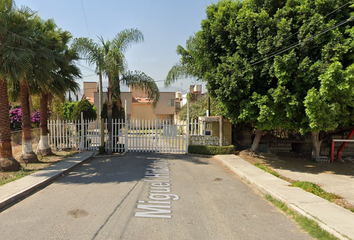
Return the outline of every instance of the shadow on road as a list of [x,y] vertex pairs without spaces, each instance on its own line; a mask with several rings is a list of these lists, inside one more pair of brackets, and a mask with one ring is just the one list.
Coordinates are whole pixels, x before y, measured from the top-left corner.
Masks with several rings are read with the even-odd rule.
[[198,164],[208,165],[208,156],[177,154],[144,153],[129,153],[123,156],[111,157],[95,157],[69,172],[66,176],[58,181],[58,183],[65,184],[83,184],[81,185],[94,184],[116,183],[125,182],[138,181],[144,178],[146,170],[146,168],[151,167],[154,161],[162,161],[166,160],[171,162],[176,161],[185,161],[194,163],[200,165]]

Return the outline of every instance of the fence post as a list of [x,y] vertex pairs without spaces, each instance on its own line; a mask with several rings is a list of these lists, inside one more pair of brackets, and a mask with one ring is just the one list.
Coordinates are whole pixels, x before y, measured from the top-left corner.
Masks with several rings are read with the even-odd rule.
[[124,108],[125,112],[125,135],[124,133],[125,138],[124,151],[127,152],[128,152],[128,129],[127,114],[127,100],[125,100],[125,104]]
[[101,146],[104,146],[105,130],[104,124],[104,120],[102,117],[100,120],[100,138]]
[[80,122],[81,128],[81,132],[80,130],[81,134],[80,143],[79,151],[81,154],[81,152],[84,148],[84,125],[83,112],[81,112],[81,124]]

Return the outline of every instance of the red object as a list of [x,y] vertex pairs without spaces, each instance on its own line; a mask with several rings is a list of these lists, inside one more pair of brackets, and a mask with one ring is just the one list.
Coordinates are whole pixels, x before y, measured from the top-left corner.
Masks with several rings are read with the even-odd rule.
[[[347,144],[347,142],[343,142],[339,149],[338,148],[337,155],[337,161],[341,160],[341,152],[345,147]],[[352,137],[354,134],[354,127],[353,129],[346,139],[348,139],[352,138]],[[333,145],[333,141],[332,139],[332,143]]]

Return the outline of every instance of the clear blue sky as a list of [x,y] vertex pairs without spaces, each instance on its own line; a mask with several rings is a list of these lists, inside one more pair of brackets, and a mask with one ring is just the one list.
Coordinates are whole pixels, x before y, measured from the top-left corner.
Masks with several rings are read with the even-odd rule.
[[[87,0],[15,0],[17,6],[25,5],[36,11],[44,19],[53,18],[58,26],[64,30],[70,31],[74,37],[89,37],[98,42],[97,36],[101,36],[105,39],[112,39],[120,30],[131,28],[137,28],[143,32],[145,40],[143,43],[135,44],[128,50],[126,54],[129,70],[141,70],[157,81],[160,91],[176,91],[181,89],[181,82],[183,92],[186,92],[190,84],[195,84],[195,81],[190,79],[180,80],[167,89],[163,89],[163,82],[170,68],[179,60],[179,56],[175,52],[177,45],[185,46],[186,39],[199,30],[201,21],[206,17],[205,11],[207,6],[217,0],[100,0],[102,1]],[[97,76],[92,76],[94,72],[82,67],[83,79],[77,82],[90,81],[98,81]],[[103,83],[104,87],[108,83]],[[127,88],[122,88],[123,92]],[[86,14],[87,26],[85,19]],[[90,68],[94,69],[94,65]]]

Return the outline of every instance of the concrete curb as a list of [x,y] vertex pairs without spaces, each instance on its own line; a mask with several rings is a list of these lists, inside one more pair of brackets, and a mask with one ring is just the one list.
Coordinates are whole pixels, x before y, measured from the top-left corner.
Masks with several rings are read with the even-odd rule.
[[[285,203],[287,206],[301,215],[315,221],[321,228],[340,239],[346,240],[351,239],[343,233],[344,227],[341,231],[331,226],[321,219],[324,216],[316,216],[316,209],[311,214],[311,204],[323,205],[332,211],[334,210],[345,218],[349,216],[349,219],[354,219],[354,214],[347,210],[337,205],[298,188],[293,188],[289,187],[290,183],[274,176],[254,166],[235,155],[215,155],[216,159],[223,165],[239,176],[261,192],[267,194],[280,201]],[[292,199],[288,196],[297,196],[297,199]],[[294,193],[287,194],[285,193],[290,191]],[[306,200],[298,201],[302,198]],[[338,224],[342,225],[342,221]],[[345,227],[350,227],[350,223],[349,225]]]
[[1,186],[0,187],[0,212],[17,202],[26,197],[38,191],[39,189],[48,185],[56,179],[73,169],[75,167],[91,158],[96,152],[83,152],[70,157],[52,165],[44,169],[38,171],[32,174]]

